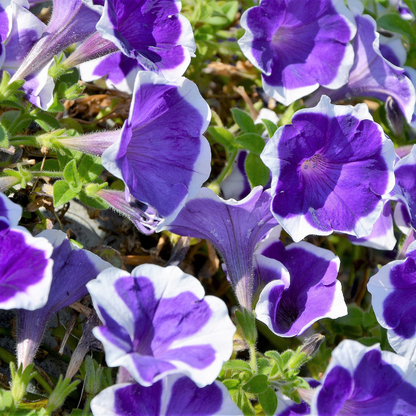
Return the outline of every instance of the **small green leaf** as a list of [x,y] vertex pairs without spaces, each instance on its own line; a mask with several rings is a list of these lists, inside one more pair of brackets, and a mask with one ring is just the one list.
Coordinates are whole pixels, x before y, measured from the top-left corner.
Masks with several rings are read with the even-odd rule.
[[263,138],[259,135],[252,133],[247,133],[237,136],[235,140],[237,142],[236,143],[243,147],[245,149],[250,151],[251,152],[259,155],[263,150],[265,145],[265,142]]
[[241,397],[241,407],[240,407],[244,415],[245,416],[255,416],[255,411],[247,395],[242,392]]
[[222,9],[223,13],[227,16],[228,21],[231,23],[233,22],[238,11],[239,4],[238,1],[227,1],[222,5]]
[[291,358],[292,358],[295,353],[293,350],[285,350],[281,355],[282,363],[284,369]]
[[61,180],[55,182],[53,189],[54,205],[53,206],[58,207],[62,205],[76,197],[77,197],[78,193],[73,191],[70,187],[69,183],[65,181]]
[[227,17],[221,16],[214,16],[210,17],[205,21],[209,24],[213,26],[223,26],[228,24],[229,23]]
[[269,137],[271,138],[275,133],[278,127],[276,124],[271,121],[267,119],[262,119],[262,121],[265,125],[267,129]]
[[[55,159],[47,159],[43,165],[43,170],[53,172],[53,171],[58,172],[60,169],[59,162]],[[40,162],[33,166],[33,170],[35,171],[39,171],[42,165],[42,162]]]
[[352,304],[353,305],[348,305],[348,315],[339,318],[334,321],[338,324],[359,327],[363,325],[363,316],[364,314],[362,309],[356,305]]
[[259,185],[264,186],[267,184],[270,178],[270,171],[257,154],[249,153],[246,158],[245,163],[245,170],[249,181],[252,188]]
[[239,126],[243,132],[248,133],[256,133],[256,130],[254,122],[249,114],[245,112],[238,108],[232,108],[231,111],[233,115],[233,117],[235,121]]
[[270,372],[271,368],[269,360],[265,358],[260,358],[257,360],[258,372],[260,374],[268,375]]
[[380,17],[377,21],[377,25],[389,31],[400,34],[405,36],[409,39],[414,41],[414,34],[411,26],[409,22],[401,18],[398,14],[394,13],[389,13]]
[[260,403],[266,416],[273,416],[277,408],[278,403],[277,396],[273,388],[269,387],[265,392],[259,394],[258,397]]
[[251,371],[251,369],[250,365],[246,361],[240,360],[236,359],[238,360],[231,360],[223,364],[223,370],[228,371],[228,370],[237,371]]
[[261,374],[253,377],[245,384],[242,387],[246,392],[256,394],[264,393],[267,389],[269,387],[268,383],[268,379],[266,375]]
[[232,151],[236,149],[236,145],[234,136],[226,129],[221,127],[209,127],[207,131],[214,137],[214,139],[230,151]]
[[236,389],[240,385],[240,381],[235,379],[227,379],[223,381],[223,383],[227,388],[228,390],[232,390]]
[[99,197],[95,195],[91,195],[87,194],[82,188],[78,196],[78,199],[85,204],[91,207],[96,209],[103,210],[109,208],[109,205],[103,200]]
[[76,187],[77,187],[80,179],[79,176],[77,169],[76,161],[75,160],[71,160],[66,166],[64,170],[64,178],[71,186]]
[[48,114],[44,113],[38,113],[34,118],[34,120],[41,128],[47,132],[61,128],[61,126],[58,120],[54,117]]
[[54,99],[51,105],[48,109],[47,111],[52,113],[56,113],[65,111],[65,107],[63,105],[60,101],[57,93],[54,94]]
[[19,116],[20,115],[20,111],[16,110],[12,110],[12,111],[5,111],[1,117],[1,122],[0,120],[1,125],[7,129],[8,130],[14,122]]
[[10,145],[8,138],[6,129],[2,126],[0,124],[0,148],[5,149],[9,149]]
[[78,170],[79,176],[80,181],[84,183],[88,183],[93,181],[102,173],[103,169],[101,162],[101,158],[96,156],[88,155],[84,155],[81,160],[79,164]]

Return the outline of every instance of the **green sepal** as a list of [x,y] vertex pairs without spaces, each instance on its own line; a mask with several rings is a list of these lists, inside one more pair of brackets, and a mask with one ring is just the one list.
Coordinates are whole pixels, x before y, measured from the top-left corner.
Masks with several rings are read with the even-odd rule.
[[255,345],[257,338],[257,330],[256,328],[254,312],[251,312],[243,308],[242,311],[236,309],[235,316],[240,327],[247,342],[252,345]]
[[96,195],[87,193],[83,188],[78,195],[77,197],[80,201],[89,206],[96,209],[103,210],[107,209],[110,207],[109,206],[103,199]]

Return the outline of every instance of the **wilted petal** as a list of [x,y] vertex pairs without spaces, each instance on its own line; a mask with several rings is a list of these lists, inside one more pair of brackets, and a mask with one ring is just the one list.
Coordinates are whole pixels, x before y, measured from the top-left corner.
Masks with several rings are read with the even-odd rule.
[[224,385],[217,381],[206,387],[200,388],[188,378],[181,375],[170,375],[149,387],[144,387],[139,384],[118,384],[104,390],[92,400],[91,407],[94,416],[124,416],[130,414],[137,415],[167,416],[194,415],[209,416],[213,415],[224,416],[242,415],[241,411],[234,403]]
[[315,108],[299,110],[292,118],[293,125],[287,125],[278,129],[275,134],[266,145],[260,157],[272,172],[272,212],[279,222],[296,242],[310,234],[329,235],[335,230],[361,237],[369,235],[384,206],[384,201],[394,185],[393,163],[396,157],[393,144],[386,136],[380,126],[373,121],[366,105],[360,104],[354,107],[332,105],[328,97],[324,96]]
[[[340,263],[339,258],[329,251],[305,242],[292,244],[285,248],[283,244],[277,239],[268,237],[260,243],[256,251],[257,256],[269,258],[283,265],[290,275],[290,284],[287,277],[280,278],[276,276],[277,280],[272,281],[266,285],[261,294],[255,310],[257,319],[263,322],[276,334],[283,337],[289,337],[296,336],[302,333],[316,321],[325,317],[334,319],[347,314],[347,309],[343,297],[340,283],[337,278]],[[263,264],[257,263],[260,269],[259,273],[261,276]]]
[[355,36],[355,26],[353,16],[340,0],[317,0],[308,3],[307,7],[300,7],[297,0],[262,0],[259,6],[248,9],[241,18],[241,25],[247,32],[238,42],[243,52],[254,66],[262,71],[263,88],[267,94],[286,105],[314,91],[321,85],[331,88],[339,88],[347,82],[349,71],[353,63],[353,52],[349,41]]
[[49,320],[56,312],[78,300],[88,293],[86,283],[93,279],[103,270],[111,266],[96,255],[88,251],[81,249],[70,243],[65,233],[55,230],[42,231],[35,239],[43,242],[47,240],[53,247],[52,259],[54,260],[52,272],[53,276],[48,301],[41,309],[31,312],[20,309],[17,313],[18,321],[17,337],[18,347],[18,360],[19,364],[23,363],[24,367],[31,363],[38,348]]
[[337,415],[350,416],[367,416],[371,415],[384,416],[395,416],[416,414],[416,373],[413,363],[406,359],[391,352],[381,351],[379,345],[366,347],[356,341],[344,340],[333,352],[331,361],[321,382],[322,386],[318,387],[311,406],[311,414],[319,416],[333,416]]
[[174,84],[151,72],[139,72],[135,84],[129,118],[124,125],[118,141],[103,153],[103,166],[117,177],[124,180],[130,193],[138,200],[152,206],[169,222],[175,217],[185,203],[187,198],[194,196],[208,177],[211,169],[210,162],[211,151],[208,142],[202,135],[210,121],[210,109],[200,94],[195,84],[183,77]]
[[259,187],[255,187],[247,197],[240,201],[230,200],[224,200],[216,195],[209,188],[202,188],[197,196],[188,202],[173,222],[165,228],[175,233],[181,235],[207,239],[212,242],[224,259],[228,276],[236,293],[240,305],[250,310],[255,287],[253,272],[253,257],[255,246],[277,223],[270,211],[270,194]]
[[216,297],[208,296],[204,298],[204,289],[197,279],[182,272],[179,268],[172,266],[164,268],[154,265],[143,265],[134,269],[132,274],[113,268],[101,273],[96,280],[89,283],[88,287],[96,310],[105,326],[94,329],[94,334],[104,345],[108,366],[124,366],[135,380],[144,386],[149,386],[169,374],[184,373],[201,387],[213,382],[218,375],[224,361],[228,360],[232,351],[232,340],[235,328],[230,319],[224,302]]

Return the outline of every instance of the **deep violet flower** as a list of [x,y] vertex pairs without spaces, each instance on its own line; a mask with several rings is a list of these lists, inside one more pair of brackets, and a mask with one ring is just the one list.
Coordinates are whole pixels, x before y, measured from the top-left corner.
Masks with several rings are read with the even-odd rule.
[[[416,100],[415,89],[410,79],[406,76],[405,69],[396,66],[385,58],[380,51],[379,44],[379,35],[376,30],[376,23],[372,17],[368,15],[362,15],[363,9],[363,5],[359,2],[352,2],[350,1],[357,25],[357,36],[353,39],[354,57],[354,64],[351,69],[349,76],[348,83],[341,88],[332,90],[325,88],[321,88],[306,102],[307,106],[315,104],[323,94],[328,95],[332,101],[336,101],[356,97],[373,97],[385,101],[390,96],[398,106],[409,124],[412,120]],[[392,57],[389,54],[387,58]]]
[[416,361],[416,307],[414,301],[416,294],[416,244],[412,242],[407,251],[405,260],[399,260],[391,262],[381,268],[379,272],[371,278],[368,284],[368,289],[372,295],[372,304],[378,321],[382,327],[386,328],[389,342],[393,349],[399,354],[404,356],[412,361]]
[[8,199],[4,194],[0,193],[0,309],[24,308],[31,311],[42,307],[47,301],[52,278],[52,268],[53,262],[50,257],[53,249],[45,238],[34,238],[26,229],[17,226],[22,212],[22,208]]
[[170,416],[190,415],[195,416],[225,416],[243,415],[241,411],[232,400],[226,387],[220,382],[216,381],[212,384],[201,389],[187,377],[180,375],[172,375],[166,377],[149,387],[144,387],[139,384],[133,384],[125,383],[112,386],[104,390],[91,401],[91,409],[95,416],[123,416],[131,414],[139,415]]
[[17,351],[18,363],[25,367],[31,363],[41,342],[47,323],[53,315],[63,308],[68,306],[88,293],[86,283],[93,279],[103,270],[112,265],[87,250],[80,249],[69,241],[65,233],[57,230],[45,230],[34,239],[41,241],[47,240],[53,247],[52,259],[54,260],[52,272],[53,277],[47,302],[42,308],[29,312],[20,308],[17,312]]
[[174,221],[165,228],[179,235],[189,236],[206,239],[212,242],[221,255],[224,261],[228,277],[234,289],[240,305],[248,310],[252,309],[253,296],[257,286],[254,274],[253,255],[256,244],[277,224],[270,211],[270,193],[259,186],[254,188],[248,196],[241,201],[225,200],[217,196],[214,192],[207,188],[202,188],[196,197],[188,201]]
[[226,305],[218,297],[208,296],[204,297],[204,289],[197,279],[183,272],[176,266],[163,267],[148,264],[136,267],[131,274],[120,269],[112,268],[105,271],[87,285],[95,308],[104,326],[96,327],[92,332],[102,342],[106,353],[106,361],[109,366],[123,366],[137,382],[144,386],[149,386],[170,374],[182,373],[190,377],[201,388],[213,382],[218,375],[224,362],[228,360],[232,352],[232,341],[235,329],[228,315]]
[[321,382],[321,386],[317,388],[311,403],[311,414],[319,416],[367,416],[371,415],[384,416],[392,416],[411,415],[416,413],[416,373],[414,364],[405,358],[390,352],[381,351],[379,345],[366,347],[356,341],[344,340],[333,352],[331,361]]
[[261,157],[264,163],[270,168],[273,177],[271,189],[273,198],[271,206],[272,212],[279,222],[295,241],[299,241],[309,234],[328,235],[335,231],[354,235],[359,238],[369,235],[384,206],[384,202],[394,185],[393,163],[396,157],[393,144],[386,136],[380,126],[374,122],[365,104],[359,104],[355,107],[332,105],[328,97],[324,96],[316,107],[297,111],[292,119],[292,124],[279,128],[264,148]]
[[315,0],[299,2],[298,0],[261,0],[260,5],[248,9],[241,18],[241,25],[247,32],[238,42],[243,52],[253,65],[262,71],[263,88],[267,94],[286,105],[316,90],[320,85],[335,89],[347,83],[349,71],[353,63],[354,56],[350,41],[354,37],[356,29],[353,17],[342,0]]
[[161,0],[157,1],[147,0],[136,1],[124,0],[105,0],[101,6],[89,0],[84,2],[101,13],[101,18],[97,25],[97,32],[85,41],[68,59],[64,64],[68,67],[74,66],[86,61],[120,50],[124,55],[135,60],[146,69],[163,75],[167,80],[175,80],[184,74],[196,49],[192,28],[189,21],[183,16],[179,14],[181,7],[181,2],[177,0]]
[[279,239],[280,229],[276,235],[274,230],[259,244],[255,252],[255,257],[257,268],[256,272],[266,285],[262,291],[255,309],[256,318],[266,324],[272,332],[282,337],[291,337],[300,335],[316,321],[325,317],[334,319],[347,314],[347,309],[342,293],[341,284],[337,279],[340,262],[339,258],[329,251],[305,242],[295,243],[285,247]]

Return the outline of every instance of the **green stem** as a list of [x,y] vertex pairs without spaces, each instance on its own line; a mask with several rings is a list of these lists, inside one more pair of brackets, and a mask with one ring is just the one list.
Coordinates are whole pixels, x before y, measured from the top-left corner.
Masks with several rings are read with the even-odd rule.
[[238,150],[236,150],[236,151],[232,153],[229,159],[229,160],[221,173],[213,183],[215,183],[220,184],[222,181],[228,174],[232,168],[238,152]]
[[250,361],[250,365],[252,369],[254,374],[257,374],[258,366],[257,368],[256,350],[255,345],[253,344],[249,344]]
[[81,416],[88,416],[90,408],[90,404],[95,395],[89,394],[88,393],[87,398],[86,403],[85,403],[83,411]]

